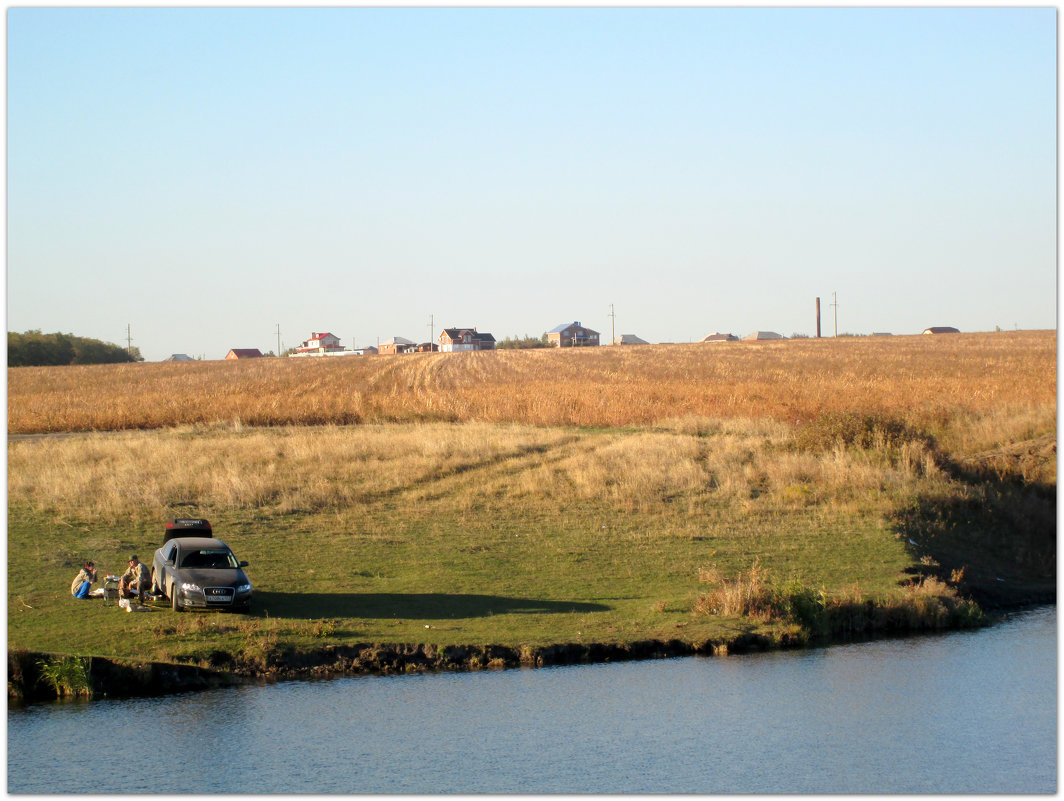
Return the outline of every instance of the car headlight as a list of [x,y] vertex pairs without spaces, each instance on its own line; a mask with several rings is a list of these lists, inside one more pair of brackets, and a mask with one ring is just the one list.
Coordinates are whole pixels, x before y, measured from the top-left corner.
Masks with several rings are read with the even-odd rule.
[[236,590],[239,593],[244,593],[252,591],[252,586],[250,583],[246,583],[237,587]]
[[202,592],[202,590],[197,584],[193,583],[186,582],[181,585],[181,590],[188,592]]

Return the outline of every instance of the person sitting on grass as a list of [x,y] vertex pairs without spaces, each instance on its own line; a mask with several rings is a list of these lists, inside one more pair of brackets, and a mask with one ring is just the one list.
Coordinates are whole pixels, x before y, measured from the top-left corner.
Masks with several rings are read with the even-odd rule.
[[73,597],[86,600],[89,596],[89,592],[91,584],[96,581],[97,576],[94,562],[90,561],[86,561],[74,580],[71,586],[71,590]]
[[129,561],[129,567],[119,580],[119,593],[121,597],[129,599],[138,596],[138,602],[143,604],[144,594],[150,585],[150,576],[147,566],[139,562],[138,557],[134,554]]

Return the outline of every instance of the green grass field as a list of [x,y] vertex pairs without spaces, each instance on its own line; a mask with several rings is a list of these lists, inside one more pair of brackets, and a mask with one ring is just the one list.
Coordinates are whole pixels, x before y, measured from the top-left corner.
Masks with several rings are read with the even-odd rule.
[[[535,646],[556,643],[625,643],[643,640],[725,641],[743,632],[795,633],[800,625],[785,616],[750,613],[706,613],[711,574],[733,580],[756,565],[776,586],[797,585],[824,596],[888,603],[912,592],[914,577],[976,570],[989,552],[1013,554],[1010,530],[987,502],[988,487],[1017,487],[1008,508],[1033,507],[1040,527],[1055,509],[1055,493],[1036,492],[1037,484],[958,475],[934,466],[934,457],[916,440],[804,446],[786,425],[703,423],[653,429],[569,429],[457,424],[258,429],[218,427],[33,439],[9,443],[8,647],[47,652],[210,664],[212,653],[224,651],[250,664],[276,648],[303,649],[342,643]],[[67,589],[82,559],[93,558],[102,572],[121,573],[131,552],[147,562],[161,542],[164,520],[176,516],[206,516],[248,567],[256,594],[252,615],[172,612],[167,606],[130,614],[98,601],[75,601]],[[1026,563],[1011,566],[1010,582],[1047,582],[1045,555],[1056,550],[1051,532],[1027,543]],[[964,590],[963,575],[943,591]]]

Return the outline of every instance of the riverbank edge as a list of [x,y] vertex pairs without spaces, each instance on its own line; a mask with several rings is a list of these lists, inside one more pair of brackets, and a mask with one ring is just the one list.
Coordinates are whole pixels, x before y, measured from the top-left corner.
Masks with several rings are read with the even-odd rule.
[[[531,668],[668,658],[693,655],[714,656],[801,647],[806,644],[785,634],[778,639],[748,632],[725,641],[688,642],[681,640],[646,640],[629,643],[562,643],[539,647],[491,645],[454,645],[361,643],[346,645],[331,645],[309,650],[288,649],[271,653],[266,663],[237,663],[234,656],[223,651],[212,654],[213,667],[157,662],[138,662],[98,656],[77,657],[85,663],[86,690],[79,695],[92,699],[150,697],[259,683],[369,675],[396,675],[438,672],[465,672],[486,669]],[[8,649],[8,699],[13,702],[55,701],[61,694],[46,681],[40,665],[71,658],[69,655]]]
[[[692,656],[716,657],[848,643],[970,628],[970,626],[926,627],[810,640],[802,634],[744,632],[728,639],[693,642],[677,639],[650,639],[624,643],[563,643],[541,646],[395,644],[361,643],[331,645],[305,650],[288,647],[271,651],[263,661],[241,661],[226,651],[214,651],[210,658],[211,666],[130,660],[98,656],[80,656],[8,649],[8,700],[15,704],[53,701],[63,697],[110,699],[162,696],[213,689],[281,681],[337,678],[349,676],[390,675],[583,665]],[[65,689],[45,677],[49,665],[77,659],[84,686]],[[1054,598],[1012,607],[1011,611],[1054,602]]]

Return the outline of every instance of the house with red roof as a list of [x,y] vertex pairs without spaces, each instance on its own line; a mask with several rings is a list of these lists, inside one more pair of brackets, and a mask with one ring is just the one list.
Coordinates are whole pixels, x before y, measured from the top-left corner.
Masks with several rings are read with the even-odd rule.
[[314,332],[309,339],[302,342],[290,355],[298,357],[339,355],[347,352],[338,337],[328,332],[320,333]]

